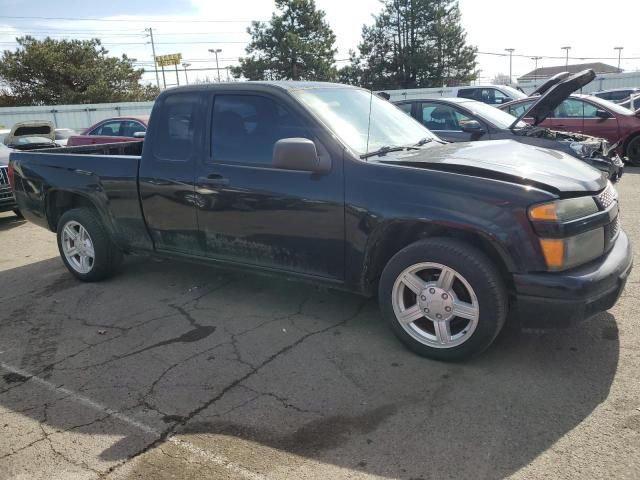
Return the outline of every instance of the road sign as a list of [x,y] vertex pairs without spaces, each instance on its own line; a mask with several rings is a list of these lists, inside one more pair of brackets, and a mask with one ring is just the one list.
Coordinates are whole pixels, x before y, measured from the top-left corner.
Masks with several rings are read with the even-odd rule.
[[180,64],[182,57],[180,53],[176,53],[178,54],[174,54],[162,55],[156,56],[156,60],[159,66],[163,67],[165,66],[176,65]]

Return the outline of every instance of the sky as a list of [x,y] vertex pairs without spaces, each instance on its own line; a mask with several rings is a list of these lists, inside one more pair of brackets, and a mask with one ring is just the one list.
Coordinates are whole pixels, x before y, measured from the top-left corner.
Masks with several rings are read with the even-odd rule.
[[[180,53],[188,67],[188,80],[217,80],[215,58],[208,49],[222,49],[218,56],[220,68],[236,64],[249,39],[246,29],[251,20],[268,20],[274,8],[273,0],[113,0],[107,2],[92,2],[85,0],[64,0],[57,2],[46,0],[0,0],[0,49],[15,49],[15,37],[28,33],[40,39],[45,37],[82,39],[99,37],[112,55],[126,54],[137,61],[138,66],[152,69],[152,53],[146,28],[153,28],[157,55]],[[459,0],[463,26],[467,33],[467,41],[481,52],[477,58],[481,81],[488,84],[498,73],[509,74],[509,58],[505,48],[514,48],[512,74],[514,79],[532,70],[536,64],[530,57],[539,56],[546,57],[538,61],[538,68],[565,64],[563,46],[570,46],[570,63],[601,61],[616,66],[618,62],[616,47],[623,46],[621,67],[626,70],[640,70],[640,44],[637,27],[640,16],[640,2],[631,0],[609,0],[605,6],[582,0],[538,0],[533,3],[508,0]],[[380,0],[316,0],[317,7],[325,11],[327,20],[337,36],[337,66],[344,65],[350,49],[355,49],[359,43],[362,25],[372,23],[372,16],[381,10]],[[168,70],[165,74],[167,86],[176,84],[176,72]],[[156,82],[155,74],[151,71],[144,74],[144,81]],[[185,83],[185,73],[182,66],[177,74],[180,85]],[[221,70],[221,78],[226,79],[226,70]]]

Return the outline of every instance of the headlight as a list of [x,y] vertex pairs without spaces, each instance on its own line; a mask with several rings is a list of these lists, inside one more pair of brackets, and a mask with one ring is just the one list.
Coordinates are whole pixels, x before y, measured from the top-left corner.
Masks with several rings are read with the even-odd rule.
[[582,141],[584,142],[571,142],[569,145],[572,150],[578,155],[582,157],[586,157],[587,158],[592,156],[596,152],[600,149],[601,144],[598,142],[588,142]]
[[[604,253],[605,245],[604,227],[598,227],[569,237],[559,238],[540,238],[539,243],[548,268],[554,271],[568,269],[587,262],[600,256]],[[560,200],[532,206],[528,211],[530,220],[539,227],[544,225],[565,223],[584,218],[599,212],[598,207],[593,197],[588,196]],[[546,230],[536,229],[545,237]]]
[[597,206],[593,198],[589,196],[580,197],[562,200],[536,205],[529,209],[529,218],[534,221],[567,221],[591,215],[599,211]]
[[562,239],[540,239],[540,245],[549,270],[565,270],[583,264],[600,256],[604,253],[604,229],[600,227],[574,236]]

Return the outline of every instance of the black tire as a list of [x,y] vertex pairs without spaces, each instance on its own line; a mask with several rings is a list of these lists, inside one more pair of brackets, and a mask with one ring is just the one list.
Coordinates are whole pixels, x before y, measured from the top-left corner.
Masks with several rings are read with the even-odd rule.
[[[57,228],[57,239],[60,255],[67,269],[77,278],[86,282],[93,282],[102,280],[108,277],[114,273],[122,262],[123,256],[122,252],[114,245],[100,219],[96,212],[88,208],[78,208],[67,211],[63,214],[59,220]],[[82,273],[76,270],[69,262],[64,252],[62,244],[62,232],[66,224],[71,221],[76,222],[82,226],[86,230],[90,237],[93,244],[95,255],[91,269],[86,273]]]
[[13,208],[13,213],[19,218],[24,218],[22,214],[18,208],[14,209]]
[[631,139],[627,145],[625,150],[625,154],[629,160],[629,163],[634,166],[640,166],[640,135],[637,135]]
[[[449,361],[461,360],[481,353],[492,343],[504,325],[508,309],[508,295],[501,275],[496,267],[484,253],[468,244],[454,239],[444,238],[431,238],[413,243],[394,255],[384,268],[379,284],[379,303],[383,315],[390,324],[397,337],[410,349],[419,355],[438,360]],[[437,348],[423,343],[412,336],[403,328],[394,311],[393,302],[393,291],[396,280],[407,268],[420,263],[436,263],[450,268],[461,274],[472,288],[476,296],[478,307],[477,323],[469,337],[458,345],[445,348]]]

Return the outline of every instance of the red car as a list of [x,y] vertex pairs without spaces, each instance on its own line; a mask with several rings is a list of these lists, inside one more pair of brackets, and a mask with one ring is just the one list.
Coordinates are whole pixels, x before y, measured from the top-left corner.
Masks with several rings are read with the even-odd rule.
[[129,117],[116,117],[103,120],[87,129],[79,135],[71,136],[67,142],[67,146],[72,146],[96,144],[113,143],[140,140],[144,137],[148,124],[149,116],[131,116]]
[[619,141],[617,151],[622,156],[626,156],[632,164],[640,165],[640,112],[634,112],[609,101],[592,96],[572,94],[566,97],[551,111],[535,118],[527,111],[541,97],[531,97],[506,103],[497,107],[516,117],[520,117],[528,123],[555,130],[580,133],[597,137],[605,138],[613,144]]

